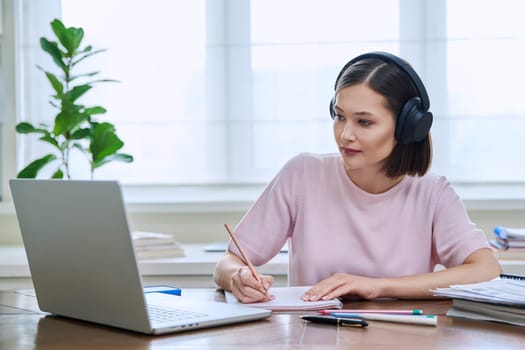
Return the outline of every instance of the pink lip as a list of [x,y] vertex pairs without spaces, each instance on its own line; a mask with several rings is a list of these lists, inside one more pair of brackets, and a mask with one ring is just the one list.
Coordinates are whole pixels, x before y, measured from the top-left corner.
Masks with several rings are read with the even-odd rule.
[[341,147],[342,152],[346,155],[354,155],[360,153],[361,151],[350,148]]

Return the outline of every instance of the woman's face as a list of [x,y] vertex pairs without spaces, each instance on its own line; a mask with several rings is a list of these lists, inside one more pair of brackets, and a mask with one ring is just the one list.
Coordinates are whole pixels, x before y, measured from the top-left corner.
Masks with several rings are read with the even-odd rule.
[[380,171],[383,162],[391,153],[396,144],[395,135],[395,119],[393,114],[388,108],[384,97],[370,88],[365,83],[344,87],[337,93],[335,101],[334,137],[346,166],[349,171],[368,168]]

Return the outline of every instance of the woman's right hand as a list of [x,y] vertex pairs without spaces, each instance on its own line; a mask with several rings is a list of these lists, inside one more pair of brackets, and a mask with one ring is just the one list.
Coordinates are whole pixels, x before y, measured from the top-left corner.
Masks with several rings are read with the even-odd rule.
[[267,291],[272,285],[274,281],[273,276],[267,275],[259,275],[262,282],[262,284],[255,278],[250,270],[246,265],[238,269],[232,276],[231,286],[232,292],[241,302],[246,303],[263,302],[270,301],[274,296],[269,295]]

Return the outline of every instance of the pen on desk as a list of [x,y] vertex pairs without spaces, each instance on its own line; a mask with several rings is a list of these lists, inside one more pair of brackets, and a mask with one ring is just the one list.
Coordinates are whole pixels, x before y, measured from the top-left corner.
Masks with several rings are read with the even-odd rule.
[[257,272],[240,244],[237,240],[233,232],[230,228],[228,224],[224,224],[225,228],[241,255],[242,259],[247,265],[255,279],[260,283],[266,296],[270,298],[268,291],[265,287],[262,280]]
[[398,310],[392,309],[394,310],[382,309],[341,309],[337,310],[331,309],[327,309],[318,311],[322,314],[329,315],[333,313],[369,313],[392,314],[415,315],[423,315],[423,310],[416,309],[410,310]]
[[436,326],[438,318],[434,315],[413,315],[391,314],[367,313],[343,313],[335,312],[330,315],[338,318],[345,318],[347,317],[351,319],[357,318],[361,318],[367,320],[401,323],[414,324],[432,326]]
[[305,316],[301,316],[302,319],[312,322],[317,323],[324,323],[337,325],[351,327],[367,327],[369,323],[364,320],[359,318],[340,318],[328,316],[313,316],[307,315]]

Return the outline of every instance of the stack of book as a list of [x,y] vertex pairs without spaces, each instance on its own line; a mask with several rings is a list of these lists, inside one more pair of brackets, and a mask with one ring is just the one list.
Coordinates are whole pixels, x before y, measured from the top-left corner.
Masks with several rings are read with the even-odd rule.
[[433,290],[433,295],[440,296],[449,297],[453,299],[452,307],[448,310],[447,315],[448,316],[479,320],[501,322],[525,327],[525,277],[508,275],[501,275],[501,277],[490,281],[472,284],[454,285],[447,288],[440,288]]
[[180,244],[175,239],[173,235],[164,233],[160,233],[139,231],[133,231],[132,236],[133,244],[136,256],[138,260],[146,259],[167,258],[184,256],[184,250]]
[[490,240],[490,244],[496,255],[499,259],[525,259],[525,228],[513,228],[498,226],[494,228],[494,239]]

